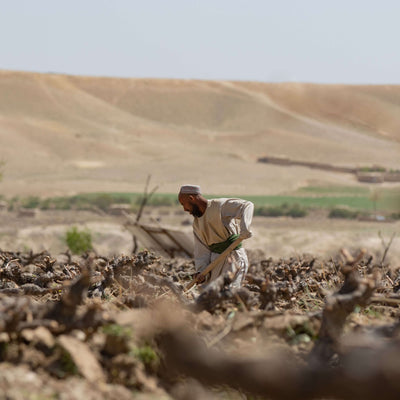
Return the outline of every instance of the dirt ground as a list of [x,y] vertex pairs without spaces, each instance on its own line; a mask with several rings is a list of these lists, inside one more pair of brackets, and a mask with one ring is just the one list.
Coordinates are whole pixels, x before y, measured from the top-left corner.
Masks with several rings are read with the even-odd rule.
[[118,79],[0,71],[0,160],[5,161],[1,193],[9,197],[16,195],[60,196],[86,192],[141,192],[149,173],[163,193],[176,193],[183,183],[199,183],[207,194],[280,194],[319,181],[326,185],[357,185],[357,180],[350,174],[342,174],[305,168],[262,164],[257,159],[268,155],[308,161],[330,163],[337,166],[370,166],[374,164],[398,170],[400,149],[398,104],[400,96],[399,86],[364,86],[292,84],[183,80]]
[[[400,236],[400,221],[390,222],[373,222],[338,219],[329,219],[325,211],[314,211],[306,217],[297,219],[286,217],[271,218],[265,217],[254,217],[252,227],[254,236],[244,244],[251,254],[261,253],[268,257],[281,258],[311,254],[325,258],[334,257],[343,247],[353,251],[366,248],[378,258],[382,256],[385,246],[393,234]],[[88,211],[59,210],[61,211],[39,211],[35,217],[20,217],[17,212],[3,212],[0,216],[0,248],[4,249],[41,251],[46,250],[54,254],[64,252],[66,248],[64,237],[68,228],[75,226],[88,228],[93,233],[93,245],[98,254],[107,256],[130,253],[133,247],[132,234],[125,225],[127,218],[122,216],[115,216]],[[159,226],[163,226],[181,230],[191,237],[191,217],[178,208],[151,208],[146,209],[141,222]],[[387,257],[391,265],[400,265],[400,252],[399,237],[395,238]],[[148,242],[144,244],[139,243],[140,247],[148,246]]]
[[[194,273],[193,261],[189,258],[171,258],[156,252],[147,252],[139,242],[139,253],[133,255],[132,233],[126,225],[127,217],[111,215],[98,211],[38,211],[34,217],[22,216],[15,212],[3,212],[0,216],[0,389],[11,400],[61,399],[182,400],[277,398],[325,398],[350,399],[349,392],[370,400],[373,392],[367,381],[359,384],[365,374],[388,374],[392,364],[382,354],[395,351],[384,346],[396,346],[399,311],[400,248],[395,237],[382,265],[383,252],[393,234],[400,231],[400,223],[366,222],[328,219],[325,212],[319,211],[300,219],[255,217],[252,226],[254,236],[245,243],[251,264],[243,287],[236,291],[229,288],[229,276],[206,287],[184,292]],[[147,207],[140,222],[182,230],[191,238],[191,217],[179,208]],[[95,253],[75,257],[66,253],[65,232],[72,226],[89,229],[92,234]],[[359,358],[360,343],[369,347],[377,369],[365,371],[336,383],[334,378],[338,347],[343,361],[359,367],[372,364]],[[390,371],[390,382],[375,382],[373,387],[386,388],[379,397],[389,399],[396,392],[397,372]],[[325,381],[334,382],[320,387],[305,375],[310,368],[312,376],[323,372]],[[347,264],[360,276],[346,275]],[[342,374],[346,375],[349,367],[344,364]]]
[[[243,286],[237,290],[230,286],[232,276],[223,276],[211,284],[185,290],[195,274],[193,259],[161,255],[140,242],[134,255],[134,239],[125,217],[108,215],[99,211],[60,211],[38,211],[34,217],[6,211],[0,212],[0,399],[15,400],[61,399],[217,400],[238,399],[398,399],[400,388],[400,244],[400,222],[367,222],[329,219],[322,210],[299,219],[255,217],[252,226],[254,236],[245,242],[251,264]],[[292,84],[96,78],[0,71],[0,129],[1,195],[5,197],[37,195],[47,197],[93,192],[141,192],[149,174],[161,193],[176,193],[183,183],[197,183],[208,194],[265,195],[286,194],[308,186],[364,186],[352,175],[299,167],[262,164],[256,159],[269,155],[355,167],[377,165],[398,170],[400,157],[399,118],[400,86],[364,86]],[[191,218],[180,209],[147,208],[140,222],[179,229],[191,237]],[[72,225],[87,229],[92,233],[94,251],[78,256],[66,252],[65,233]]]
[[53,256],[47,252],[17,252],[0,250],[0,390],[5,399],[136,399],[218,400],[268,399],[360,398],[371,400],[379,393],[381,399],[394,399],[398,392],[400,347],[398,338],[399,296],[399,268],[391,268],[387,263],[379,264],[369,252],[342,252],[340,258],[326,260],[311,255],[275,260],[255,251],[243,288],[230,288],[231,277],[227,275],[211,283],[185,291],[194,274],[193,261],[181,258],[167,259],[146,250],[130,256],[105,257],[91,253],[80,256],[60,255]]

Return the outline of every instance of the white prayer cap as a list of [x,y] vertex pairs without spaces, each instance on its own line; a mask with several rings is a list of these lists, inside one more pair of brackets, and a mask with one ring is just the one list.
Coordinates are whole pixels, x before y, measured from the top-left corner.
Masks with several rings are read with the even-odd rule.
[[201,194],[201,191],[200,186],[196,185],[184,185],[182,186],[181,186],[179,194]]

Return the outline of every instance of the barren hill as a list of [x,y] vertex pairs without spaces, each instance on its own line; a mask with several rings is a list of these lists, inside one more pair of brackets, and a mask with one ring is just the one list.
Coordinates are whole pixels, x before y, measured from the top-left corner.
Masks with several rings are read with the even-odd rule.
[[390,168],[400,168],[400,86],[359,86],[288,83],[276,84],[245,82],[100,78],[4,71],[0,71],[0,159],[5,160],[4,179],[0,187],[0,192],[7,195],[24,194],[54,195],[91,191],[141,191],[148,174],[152,174],[154,183],[160,184],[160,192],[175,192],[181,183],[200,183],[207,193],[266,194],[288,191],[311,182],[355,184],[354,177],[334,173],[257,163],[257,158],[267,155],[285,156],[299,160],[322,161],[338,165],[356,166],[377,164]]

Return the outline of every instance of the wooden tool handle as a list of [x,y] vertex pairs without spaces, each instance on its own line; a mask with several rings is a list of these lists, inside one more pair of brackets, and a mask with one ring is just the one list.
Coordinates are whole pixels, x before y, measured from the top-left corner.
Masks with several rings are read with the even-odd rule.
[[218,263],[220,262],[229,254],[241,243],[244,238],[238,237],[234,242],[230,244],[228,248],[226,249],[213,261],[198,275],[189,283],[185,289],[185,291],[187,291],[191,288],[197,283],[200,278],[206,276],[209,272],[213,270]]

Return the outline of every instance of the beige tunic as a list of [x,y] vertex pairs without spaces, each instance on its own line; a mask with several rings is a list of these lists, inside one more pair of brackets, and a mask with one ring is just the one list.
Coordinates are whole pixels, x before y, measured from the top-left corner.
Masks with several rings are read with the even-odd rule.
[[[195,241],[194,252],[195,250],[195,263],[197,271],[202,271],[215,259],[220,255],[218,253],[214,253],[209,250],[209,246],[215,243],[219,243],[226,240],[233,234],[240,234],[244,229],[248,231],[252,220],[254,206],[251,202],[240,199],[230,199],[222,198],[208,201],[207,208],[202,217],[194,219],[193,226]],[[242,248],[232,252],[227,258],[219,263],[213,270],[211,274],[210,280],[214,280],[223,273],[231,271],[237,274],[232,286],[240,286],[248,267],[248,262],[245,250]]]

